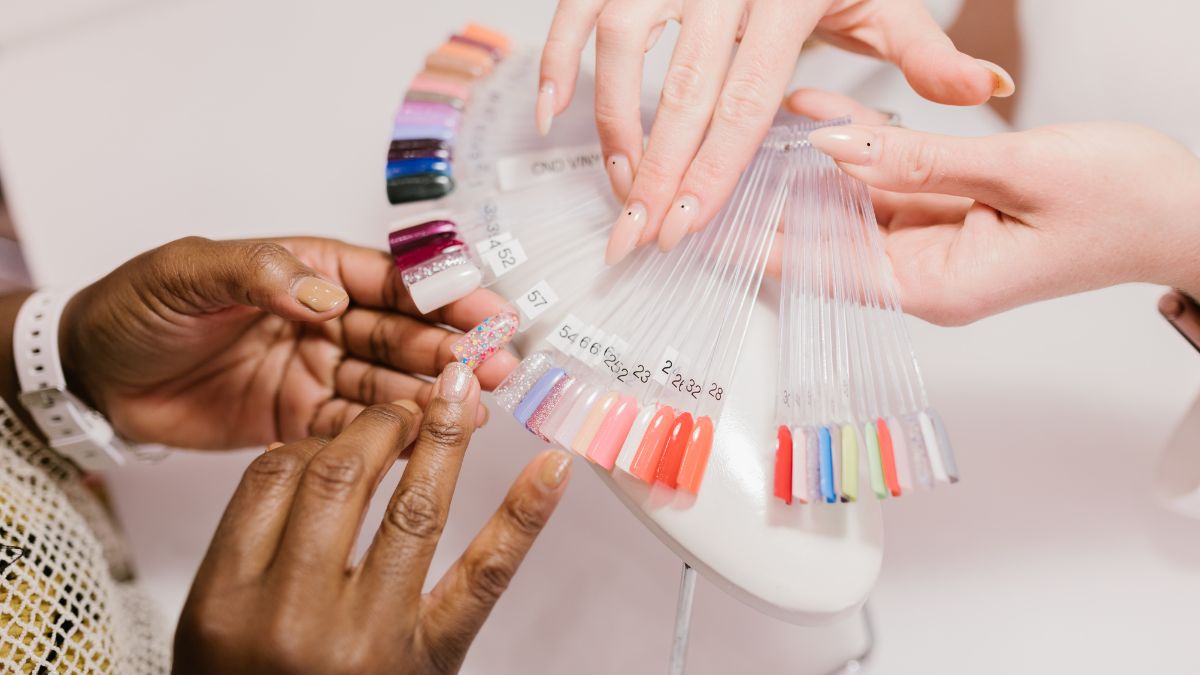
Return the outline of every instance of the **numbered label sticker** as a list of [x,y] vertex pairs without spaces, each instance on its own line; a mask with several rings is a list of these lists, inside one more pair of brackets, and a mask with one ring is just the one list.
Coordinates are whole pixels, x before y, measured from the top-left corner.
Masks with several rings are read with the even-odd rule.
[[485,239],[473,243],[472,246],[476,252],[481,258],[488,252],[513,239],[513,234],[506,232],[501,232]]
[[517,299],[516,303],[521,311],[529,321],[533,321],[559,301],[559,297],[545,280],[541,280]]
[[668,346],[664,351],[663,355],[656,367],[652,375],[653,380],[660,384],[666,384],[670,375],[674,373],[679,367],[679,356],[678,352],[675,348]]
[[553,330],[547,337],[547,341],[565,354],[570,355],[574,354],[575,344],[579,339],[581,327],[585,327],[585,323],[573,314],[568,314]]
[[496,277],[500,277],[527,261],[527,257],[519,241],[515,238],[487,251],[481,255],[482,260],[489,266]]

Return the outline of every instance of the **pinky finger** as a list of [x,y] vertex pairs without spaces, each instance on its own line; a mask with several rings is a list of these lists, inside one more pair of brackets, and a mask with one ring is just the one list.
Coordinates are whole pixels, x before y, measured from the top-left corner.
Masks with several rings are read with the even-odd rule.
[[560,114],[568,105],[573,95],[579,71],[581,54],[605,0],[560,0],[542,53],[540,70],[539,87],[535,110],[537,129],[542,136],[548,133],[554,116]]
[[460,663],[469,645],[489,614],[557,505],[565,489],[570,470],[571,456],[560,450],[547,450],[532,461],[514,482],[501,506],[432,591],[423,607],[420,632],[421,646],[426,653],[436,653],[456,664]]

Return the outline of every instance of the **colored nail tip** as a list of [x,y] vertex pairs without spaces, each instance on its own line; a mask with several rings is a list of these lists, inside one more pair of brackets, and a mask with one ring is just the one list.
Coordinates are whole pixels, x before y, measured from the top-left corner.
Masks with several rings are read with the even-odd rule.
[[514,417],[522,426],[526,425],[538,407],[548,395],[558,381],[566,376],[566,371],[561,368],[551,368],[544,373],[537,380],[522,399],[513,412]]
[[[467,263],[443,269],[406,285],[411,299],[420,313],[427,314],[464,297],[479,287],[482,281],[482,273],[474,265]],[[429,262],[416,266],[420,268],[426,266]]]
[[597,464],[611,471],[615,464],[619,452],[636,419],[638,412],[636,400],[629,396],[619,397],[602,421],[587,451],[587,457]]
[[457,34],[448,38],[452,42],[468,45],[487,52],[493,61],[497,62],[503,59],[503,53],[494,46],[487,43],[464,35]]
[[775,451],[774,496],[788,504],[792,503],[792,439],[789,427],[780,425],[777,429]]
[[404,98],[404,102],[428,102],[441,103],[450,106],[461,111],[465,106],[465,100],[456,97],[428,92],[416,91],[406,91]]
[[588,415],[603,393],[602,391],[589,385],[584,385],[568,411],[553,440],[566,450],[574,450],[572,446],[573,442],[580,431]]
[[514,308],[506,308],[500,312],[485,319],[457,340],[451,347],[451,351],[455,358],[472,368],[476,368],[507,344],[517,332],[520,324],[520,316]]
[[463,36],[489,44],[502,53],[507,55],[510,49],[510,41],[508,37],[502,33],[496,30],[479,23],[471,22],[466,25],[462,32]]
[[591,444],[599,430],[601,424],[614,404],[620,396],[615,392],[607,392],[596,403],[587,414],[584,422],[571,445],[571,449],[582,456],[586,457]]
[[456,184],[453,178],[444,174],[431,173],[406,176],[386,181],[387,195],[390,203],[397,204],[441,198],[452,192]]
[[432,237],[457,236],[457,225],[451,220],[437,218],[394,230],[389,233],[388,241],[391,252],[395,255],[415,247],[423,245]]
[[540,351],[526,357],[518,365],[496,388],[493,392],[493,397],[501,408],[511,413],[534,384],[553,364],[552,355],[547,351]]
[[714,433],[714,426],[709,416],[703,416],[697,419],[689,439],[680,468],[678,482],[679,488],[693,495],[697,495],[705,473],[711,452]]
[[675,419],[674,409],[669,406],[661,406],[651,420],[640,442],[631,465],[630,473],[644,483],[650,484],[654,482],[660,460]]
[[615,465],[616,469],[632,474],[632,465],[638,449],[652,418],[659,412],[656,404],[642,406],[619,452]]
[[565,375],[554,382],[546,396],[538,403],[536,408],[525,424],[526,429],[537,436],[545,442],[552,442],[548,435],[543,432],[543,428],[561,401],[566,390],[570,387],[574,380],[570,375]]
[[694,419],[690,412],[685,412],[677,417],[669,433],[655,476],[655,482],[663,484],[673,489],[678,486],[678,475],[684,452],[694,424]]
[[428,174],[436,174],[449,175],[451,170],[451,164],[444,159],[423,157],[411,159],[387,162],[385,172],[386,180],[390,181],[413,175]]
[[1015,83],[1012,77],[1005,69],[994,63],[983,59],[976,59],[982,66],[991,72],[993,79],[993,90],[991,96],[995,98],[1004,98],[1012,96],[1015,92]]
[[296,284],[294,292],[297,300],[311,310],[322,313],[332,310],[349,300],[348,294],[339,286],[323,279],[316,277],[307,277],[302,279]]

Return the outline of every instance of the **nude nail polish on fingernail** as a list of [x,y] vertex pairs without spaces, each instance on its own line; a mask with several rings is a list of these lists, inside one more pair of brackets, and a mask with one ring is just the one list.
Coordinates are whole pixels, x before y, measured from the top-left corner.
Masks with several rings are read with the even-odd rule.
[[540,473],[541,484],[550,491],[556,489],[563,483],[569,472],[571,460],[570,455],[560,450],[554,450],[543,461]]
[[551,129],[556,101],[556,87],[553,81],[546,80],[541,83],[536,100],[535,109],[536,124],[539,135],[546,136]]
[[640,202],[634,202],[625,206],[614,225],[605,256],[606,264],[613,265],[624,259],[636,246],[641,236],[646,220],[646,209]]
[[606,162],[606,169],[614,191],[619,197],[623,199],[627,196],[632,185],[632,171],[628,158],[622,154],[616,154],[609,157]]
[[473,378],[473,372],[470,367],[462,363],[456,361],[448,364],[443,371],[438,380],[438,394],[447,401],[458,402],[465,399]]
[[1009,73],[1004,69],[996,64],[982,59],[976,59],[980,64],[991,72],[993,76],[993,88],[992,97],[1001,98],[1012,96],[1015,91],[1015,84],[1013,79]]
[[319,277],[305,277],[298,282],[295,287],[295,298],[309,308],[317,312],[326,312],[338,306],[348,300],[348,294],[340,287]]
[[809,134],[808,139],[810,144],[837,161],[857,165],[867,165],[873,163],[878,156],[879,144],[874,133],[863,127],[855,125],[828,127],[815,130]]
[[699,207],[698,199],[691,195],[684,195],[672,205],[663,224],[659,239],[659,249],[665,252],[672,249],[689,233]]
[[281,442],[273,442],[266,447],[266,452],[270,452],[283,446],[285,444]]

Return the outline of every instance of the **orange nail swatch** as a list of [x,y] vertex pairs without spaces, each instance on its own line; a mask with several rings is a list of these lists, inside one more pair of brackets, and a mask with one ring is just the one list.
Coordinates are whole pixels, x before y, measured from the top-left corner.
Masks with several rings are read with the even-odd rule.
[[655,475],[655,481],[663,484],[673,489],[677,487],[679,471],[695,420],[690,413],[686,412],[677,417],[672,427]]
[[606,415],[588,448],[586,456],[592,461],[608,470],[612,470],[619,452],[633,424],[638,412],[637,400],[630,396],[623,396],[615,403]]
[[462,32],[463,36],[489,45],[493,47],[506,57],[510,51],[510,41],[506,36],[499,32],[482,25],[475,23],[468,23]]
[[878,441],[885,483],[892,497],[899,497],[902,493],[902,489],[899,483],[893,444],[889,428],[881,417],[876,422]]
[[792,504],[792,436],[789,427],[785,425],[780,425],[777,431],[777,440],[775,452],[774,495],[788,504]]
[[662,406],[652,419],[648,426],[631,464],[630,473],[644,482],[649,484],[654,482],[659,464],[675,419],[674,410],[668,406]]
[[711,419],[707,416],[701,416],[696,422],[689,439],[680,468],[677,482],[679,488],[693,494],[697,494],[705,472],[713,443],[714,429]]

